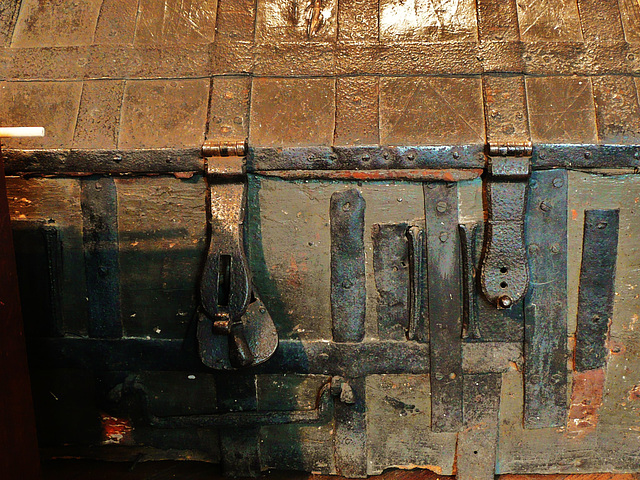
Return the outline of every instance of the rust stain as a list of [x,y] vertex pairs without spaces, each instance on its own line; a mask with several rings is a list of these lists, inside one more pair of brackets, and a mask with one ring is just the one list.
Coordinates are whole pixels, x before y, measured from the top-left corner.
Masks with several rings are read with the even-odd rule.
[[102,414],[101,419],[103,434],[103,444],[129,444],[133,442],[132,433],[133,429],[128,418],[120,418]]
[[576,209],[573,209],[571,210],[572,220],[577,220],[578,218],[578,213]]
[[583,372],[574,372],[571,402],[565,435],[569,438],[574,439],[581,439],[587,435],[595,431],[598,422],[599,414],[599,409],[602,404],[605,376],[604,369],[596,369]]
[[307,266],[306,262],[297,262],[293,254],[291,257],[290,264],[286,271],[287,275],[287,279],[286,281],[287,285],[293,288],[298,289],[302,288],[303,285],[302,276],[307,270]]
[[640,399],[640,385],[634,385],[632,389],[630,390],[629,395],[628,397],[630,401],[639,401]]

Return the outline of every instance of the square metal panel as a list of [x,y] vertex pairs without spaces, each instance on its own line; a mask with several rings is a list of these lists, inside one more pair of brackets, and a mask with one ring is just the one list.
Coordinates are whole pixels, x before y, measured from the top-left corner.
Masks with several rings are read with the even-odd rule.
[[380,88],[380,126],[381,144],[386,145],[450,145],[485,144],[485,128],[481,82],[481,78],[421,77],[403,77],[401,78],[382,78]]
[[385,41],[405,40],[426,41],[477,41],[477,25],[476,4],[474,0],[381,0],[379,13],[380,19],[380,40]]
[[283,79],[255,78],[253,82],[251,101],[251,111],[250,144],[256,146],[306,146],[331,145],[333,140],[335,113],[335,80],[323,78],[297,79]]
[[258,6],[256,33],[256,41],[276,43],[308,41],[335,41],[337,29],[337,15],[338,11],[337,0],[260,0]]

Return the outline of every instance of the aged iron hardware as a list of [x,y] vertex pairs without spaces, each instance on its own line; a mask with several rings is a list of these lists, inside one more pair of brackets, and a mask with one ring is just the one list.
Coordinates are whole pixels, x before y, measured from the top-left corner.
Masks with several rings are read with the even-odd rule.
[[340,380],[337,385],[337,392],[331,380],[320,387],[317,397],[315,408],[308,410],[284,411],[255,411],[233,412],[204,415],[191,415],[157,416],[151,411],[147,387],[142,383],[137,375],[131,375],[121,384],[116,386],[110,394],[115,401],[124,400],[133,400],[137,407],[140,421],[149,426],[167,429],[197,427],[249,427],[259,425],[308,424],[323,424],[329,422],[333,417],[333,401],[332,396],[339,396],[342,400],[345,383]]
[[[200,288],[201,300],[201,311],[198,326],[198,337],[201,359],[205,365],[218,369],[231,369],[256,365],[265,361],[272,355],[278,345],[278,336],[273,322],[265,306],[257,297],[251,283],[251,275],[245,253],[243,239],[243,224],[246,196],[245,183],[216,182],[216,177],[213,173],[209,178],[209,220],[211,237]],[[202,152],[222,154],[244,152],[243,142],[234,142],[235,147],[220,148],[220,144],[204,148]],[[243,159],[236,157],[231,160],[229,172],[238,172]],[[210,157],[208,164],[214,163],[219,159]],[[208,167],[208,171],[216,170]]]
[[489,157],[489,180],[487,190],[489,209],[489,217],[487,226],[484,258],[481,267],[481,287],[486,298],[499,308],[509,308],[524,296],[528,288],[529,278],[526,254],[524,243],[524,218],[531,167],[530,160],[531,144],[514,145],[490,146],[489,153],[502,155]]

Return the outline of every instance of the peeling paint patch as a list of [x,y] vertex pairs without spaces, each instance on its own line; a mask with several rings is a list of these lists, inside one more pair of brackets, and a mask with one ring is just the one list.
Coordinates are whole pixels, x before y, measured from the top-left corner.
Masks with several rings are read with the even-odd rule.
[[630,401],[639,401],[640,399],[640,385],[634,385],[632,389],[630,390],[629,395],[628,397]]
[[593,432],[597,426],[599,415],[599,409],[602,404],[605,375],[604,368],[574,373],[572,395],[567,424],[566,437],[573,439],[580,439]]

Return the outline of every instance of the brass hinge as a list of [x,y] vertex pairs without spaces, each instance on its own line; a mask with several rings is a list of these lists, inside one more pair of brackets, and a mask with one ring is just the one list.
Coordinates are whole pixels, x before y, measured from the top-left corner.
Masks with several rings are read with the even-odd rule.
[[512,157],[532,156],[532,142],[518,142],[514,143],[489,144],[488,147],[489,157],[503,157],[507,156]]
[[238,177],[244,175],[244,157],[247,151],[247,144],[246,140],[206,140],[202,147],[202,154],[206,159],[206,175],[210,177],[217,177],[221,178]]

